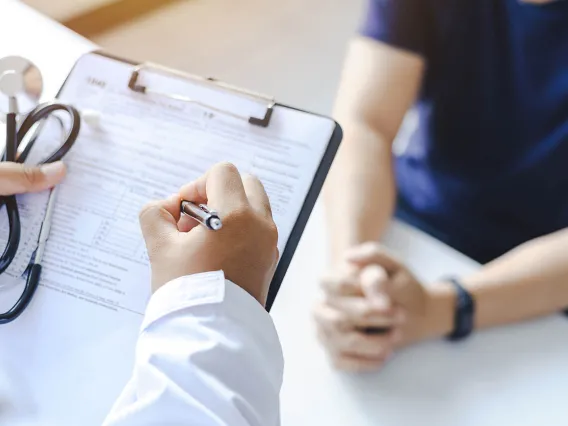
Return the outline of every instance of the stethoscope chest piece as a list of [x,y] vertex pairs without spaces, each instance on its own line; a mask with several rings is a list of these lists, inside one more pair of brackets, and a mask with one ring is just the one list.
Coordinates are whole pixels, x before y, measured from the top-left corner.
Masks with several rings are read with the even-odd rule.
[[27,113],[37,106],[43,91],[43,81],[41,73],[38,67],[28,59],[17,56],[11,56],[0,59],[0,104],[2,108],[0,119],[4,121],[6,112],[4,105],[8,105],[10,98],[15,99],[18,107],[19,113]]

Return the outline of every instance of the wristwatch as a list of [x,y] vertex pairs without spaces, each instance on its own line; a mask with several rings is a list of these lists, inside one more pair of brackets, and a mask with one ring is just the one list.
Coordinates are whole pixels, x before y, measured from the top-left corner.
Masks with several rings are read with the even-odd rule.
[[452,283],[456,290],[456,300],[454,322],[454,330],[447,337],[448,340],[453,341],[457,341],[462,340],[469,336],[472,332],[474,327],[475,307],[475,301],[470,293],[468,292],[457,278],[448,278],[447,281]]

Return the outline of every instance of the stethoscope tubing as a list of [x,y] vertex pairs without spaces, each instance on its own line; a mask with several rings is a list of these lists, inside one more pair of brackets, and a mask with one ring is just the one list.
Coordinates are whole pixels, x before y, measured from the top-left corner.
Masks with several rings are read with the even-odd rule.
[[[61,160],[71,149],[78,137],[81,126],[81,118],[77,109],[72,106],[54,102],[39,105],[28,113],[18,129],[16,113],[7,113],[6,122],[6,149],[2,161],[24,163],[35,143],[37,135],[32,138],[18,157],[17,154],[18,148],[31,129],[56,111],[65,111],[70,115],[71,122],[63,143],[58,149],[39,164],[46,164]],[[9,223],[9,232],[8,241],[0,259],[0,274],[4,273],[16,257],[20,243],[21,233],[21,224],[19,210],[15,196],[0,196],[0,208],[5,205]],[[34,262],[30,268],[24,289],[16,304],[7,312],[0,315],[0,324],[5,324],[13,321],[22,313],[29,304],[38,286],[41,273],[41,264]]]

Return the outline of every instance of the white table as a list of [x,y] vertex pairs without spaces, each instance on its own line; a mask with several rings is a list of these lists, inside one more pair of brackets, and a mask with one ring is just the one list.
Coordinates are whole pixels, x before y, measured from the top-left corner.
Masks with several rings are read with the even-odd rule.
[[[356,376],[336,373],[329,367],[324,354],[315,340],[309,311],[317,292],[316,280],[324,268],[326,238],[319,204],[311,219],[274,307],[273,314],[283,345],[286,361],[285,383],[282,394],[283,426],[344,425],[363,426],[434,425],[440,426],[567,425],[568,409],[565,402],[568,394],[568,322],[559,316],[521,325],[479,333],[463,344],[453,345],[442,342],[432,342],[403,351],[385,370],[377,374]],[[0,57],[15,53],[30,58],[40,66],[46,81],[46,99],[54,95],[78,56],[93,48],[92,44],[13,0],[0,0],[0,37],[11,42],[0,42]],[[7,395],[21,405],[33,394],[36,399],[31,418],[43,426],[45,413],[60,412],[56,426],[96,425],[103,417],[122,377],[111,380],[102,371],[84,371],[94,377],[89,401],[83,398],[85,390],[74,392],[51,383],[28,383],[32,391],[20,393],[13,389],[7,390],[0,373],[0,402]],[[475,263],[440,243],[404,225],[394,223],[384,242],[399,253],[421,278],[430,281],[449,273],[463,274],[478,268]],[[110,345],[124,342],[116,333],[106,341]],[[0,372],[5,374],[12,366],[0,365]],[[86,365],[96,366],[93,360],[85,358]],[[54,377],[66,375],[66,371],[61,369]],[[0,356],[10,348],[0,347]],[[86,356],[87,351],[78,351],[78,356]],[[134,343],[131,336],[125,345]]]

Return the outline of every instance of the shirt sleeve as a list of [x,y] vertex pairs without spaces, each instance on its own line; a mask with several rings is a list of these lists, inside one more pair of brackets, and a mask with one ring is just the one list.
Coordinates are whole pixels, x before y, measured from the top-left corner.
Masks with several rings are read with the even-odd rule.
[[269,315],[261,305],[242,289],[224,278],[223,272],[219,271],[180,278],[165,285],[152,296],[148,306],[137,345],[133,375],[105,422],[104,426],[169,426],[187,424],[198,426],[276,426],[280,424],[279,395],[283,377],[283,355],[276,331]]
[[408,50],[426,57],[430,54],[432,41],[432,12],[429,5],[429,0],[369,0],[363,24],[360,31],[361,35],[371,38],[402,49]]

